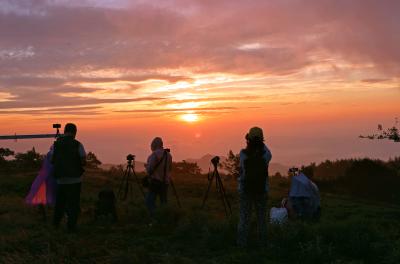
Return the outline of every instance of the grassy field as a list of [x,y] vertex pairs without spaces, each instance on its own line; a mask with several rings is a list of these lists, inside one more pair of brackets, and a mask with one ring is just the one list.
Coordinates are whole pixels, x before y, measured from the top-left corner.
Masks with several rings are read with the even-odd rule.
[[[228,194],[233,206],[234,215],[229,219],[225,218],[221,202],[213,189],[205,210],[199,209],[207,184],[206,176],[188,179],[182,177],[175,180],[184,209],[178,209],[174,197],[170,196],[169,206],[158,210],[156,223],[152,226],[148,226],[149,218],[139,191],[134,189],[136,194],[133,201],[126,203],[117,203],[120,221],[112,225],[108,219],[93,222],[93,210],[98,191],[104,188],[110,178],[115,191],[120,178],[105,172],[90,172],[85,175],[82,193],[82,211],[78,234],[67,234],[64,229],[53,230],[51,224],[51,209],[46,224],[36,209],[24,205],[23,199],[29,189],[35,173],[27,173],[15,175],[2,174],[0,178],[0,263],[205,263],[373,263],[400,263],[400,205],[385,204],[332,194],[322,193],[323,212],[321,221],[317,223],[292,222],[284,226],[268,225],[268,243],[266,247],[257,247],[255,223],[251,231],[249,249],[240,249],[235,246],[238,206],[236,184],[233,180],[225,182]],[[287,182],[272,180],[269,207],[276,206],[287,190]]]

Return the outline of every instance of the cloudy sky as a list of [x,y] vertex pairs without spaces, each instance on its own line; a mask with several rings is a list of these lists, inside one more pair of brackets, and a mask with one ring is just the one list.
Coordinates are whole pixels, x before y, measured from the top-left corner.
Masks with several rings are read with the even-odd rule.
[[[74,121],[79,127],[79,139],[105,162],[120,162],[129,151],[144,159],[148,152],[149,141],[155,136],[162,136],[177,159],[201,156],[206,153],[225,154],[230,148],[238,152],[244,143],[243,136],[252,125],[264,128],[267,140],[274,154],[274,160],[288,165],[346,157],[377,157],[386,159],[399,153],[399,146],[394,143],[361,140],[356,136],[374,132],[378,122],[390,127],[400,112],[400,0],[255,0],[251,1],[133,0],[0,0],[0,134],[52,132],[51,123]],[[43,153],[51,143],[51,139],[34,141],[0,142],[4,146],[21,151],[35,146]]]

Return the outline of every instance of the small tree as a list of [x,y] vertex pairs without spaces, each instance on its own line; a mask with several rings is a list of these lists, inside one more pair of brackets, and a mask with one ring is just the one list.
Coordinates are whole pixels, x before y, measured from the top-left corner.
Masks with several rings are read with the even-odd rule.
[[0,148],[0,161],[5,161],[6,159],[6,157],[13,156],[14,156],[15,153],[13,153],[15,152],[7,148]]
[[227,171],[229,176],[236,178],[238,178],[240,174],[240,154],[234,154],[232,150],[230,150],[228,154],[228,156],[227,160],[222,163],[222,167]]
[[10,169],[10,164],[11,166],[12,162],[6,159],[7,157],[14,156],[15,152],[7,148],[0,148],[0,170],[5,171]]
[[193,163],[187,162],[184,160],[181,162],[173,162],[172,167],[172,171],[173,169],[174,173],[182,175],[192,175],[194,176],[199,175],[201,174],[201,170],[197,163]]
[[18,153],[15,155],[15,159],[14,161],[16,166],[17,166],[24,169],[36,169],[40,168],[44,158],[41,154],[36,152],[35,148],[33,146],[32,150],[28,151],[25,153]]
[[102,163],[93,152],[89,152],[86,157],[86,166],[89,168],[98,169],[99,165],[103,164]]
[[391,140],[395,142],[400,142],[400,134],[399,129],[395,126],[398,124],[398,120],[396,117],[396,125],[390,128],[384,129],[383,130],[383,126],[380,123],[378,126],[378,133],[376,134],[365,136],[361,135],[359,136],[360,138],[375,139],[386,139]]

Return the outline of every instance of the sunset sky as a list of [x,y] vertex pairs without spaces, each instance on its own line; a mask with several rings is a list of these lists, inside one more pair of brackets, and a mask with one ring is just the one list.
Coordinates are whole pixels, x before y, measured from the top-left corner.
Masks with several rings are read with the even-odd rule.
[[[149,153],[150,140],[157,135],[163,137],[176,160],[200,157],[207,153],[225,155],[231,149],[237,152],[244,146],[244,135],[251,126],[261,126],[273,154],[273,161],[289,165],[340,158],[359,157],[388,158],[400,155],[400,143],[359,139],[357,135],[373,133],[380,122],[385,128],[394,125],[395,118],[400,116],[400,0],[255,0],[251,1],[183,0],[95,0],[0,0],[0,134],[53,133],[52,123],[75,122],[78,126],[78,138],[88,150],[95,152],[104,163],[123,163],[127,153],[134,153],[142,161]],[[52,143],[51,139],[24,141],[0,141],[0,146],[22,151],[35,147],[43,154]]]

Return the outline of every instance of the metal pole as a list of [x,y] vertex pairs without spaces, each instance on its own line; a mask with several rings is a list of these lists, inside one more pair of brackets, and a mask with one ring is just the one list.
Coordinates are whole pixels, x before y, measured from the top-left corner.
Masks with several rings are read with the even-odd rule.
[[60,135],[61,134],[45,134],[27,135],[18,135],[14,134],[16,135],[10,135],[0,136],[0,140],[10,140],[27,139],[32,139],[49,138],[54,138]]

